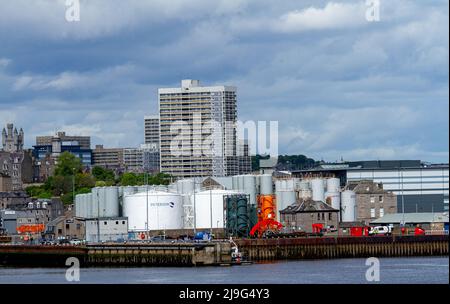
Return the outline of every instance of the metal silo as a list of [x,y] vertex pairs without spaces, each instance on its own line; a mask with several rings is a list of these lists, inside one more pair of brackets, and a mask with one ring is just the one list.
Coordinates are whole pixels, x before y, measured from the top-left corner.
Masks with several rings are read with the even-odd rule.
[[256,180],[255,176],[251,175],[246,175],[242,178],[244,178],[244,187],[243,192],[249,195],[250,196],[250,200],[249,203],[253,205],[257,204],[256,203]]
[[355,192],[350,190],[345,190],[347,191],[342,192],[341,206],[342,210],[342,222],[352,222],[356,220],[355,214],[356,202],[356,196]]
[[232,189],[235,190],[239,190],[239,183],[238,176],[232,176]]
[[239,175],[238,178],[238,189],[239,191],[243,191],[245,186],[244,185],[244,175]]
[[259,175],[260,183],[260,194],[263,195],[269,195],[273,194],[273,190],[272,175],[266,174],[262,175]]
[[80,195],[76,195],[75,198],[75,216],[77,217],[81,217],[81,208],[82,208],[80,203],[81,201],[80,197],[81,197]]
[[108,187],[106,188],[105,189],[105,207],[103,211],[102,217],[118,217],[119,215],[119,192],[117,187]]
[[[224,228],[224,213],[225,209],[224,202],[224,197],[230,195],[237,194],[239,193],[235,191],[225,190],[207,190],[199,192],[195,193],[195,207],[194,211],[195,217],[195,225],[197,229]],[[191,197],[192,202],[194,199],[193,194]]]
[[93,216],[90,216],[90,212],[91,206],[93,203],[93,197],[92,193],[87,193],[89,194],[85,194],[83,199],[84,211],[84,216],[85,218],[89,218]]
[[312,195],[312,199],[315,201],[320,201],[324,202],[325,197],[324,196],[324,184],[323,179],[317,179],[319,178],[315,179],[312,179],[311,181]]
[[165,192],[153,191],[149,191],[148,195],[142,192],[130,195],[126,195],[124,201],[124,216],[128,218],[129,230],[134,231],[170,230],[183,228],[183,207],[181,197],[181,195]]
[[98,209],[100,197],[99,189],[101,189],[98,187],[96,187],[92,189],[92,199],[91,204],[90,204],[88,209],[89,213],[89,218],[94,218],[98,217]]
[[330,178],[326,180],[327,186],[327,192],[333,193],[340,192],[340,180],[337,178]]
[[335,209],[340,210],[340,198],[341,200],[340,193],[338,192],[326,192],[325,195],[325,203],[326,203],[330,206]]

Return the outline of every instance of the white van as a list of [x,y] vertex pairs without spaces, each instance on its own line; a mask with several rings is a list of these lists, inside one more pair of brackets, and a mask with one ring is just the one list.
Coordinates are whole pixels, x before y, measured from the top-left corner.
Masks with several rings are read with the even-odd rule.
[[369,231],[369,235],[391,235],[392,233],[392,226],[374,226],[376,227],[371,227]]

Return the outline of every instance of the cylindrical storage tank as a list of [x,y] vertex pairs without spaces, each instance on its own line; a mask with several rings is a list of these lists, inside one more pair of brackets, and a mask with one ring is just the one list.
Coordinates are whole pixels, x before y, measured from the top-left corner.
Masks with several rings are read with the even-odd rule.
[[347,191],[342,192],[341,200],[342,216],[342,222],[352,222],[356,220],[355,214],[356,202],[356,196],[355,192],[350,190],[345,190]]
[[312,198],[312,191],[308,189],[303,189],[305,190],[299,190],[299,198],[305,199],[309,199]]
[[245,186],[244,185],[245,181],[244,183],[244,175],[239,175],[238,178],[238,189],[239,191],[243,191]]
[[296,195],[295,191],[289,191],[283,190],[285,191],[281,191],[277,192],[276,198],[276,202],[278,214],[277,215],[279,220],[281,219],[280,212],[285,209],[289,206],[295,203],[296,203]]
[[82,213],[81,208],[82,208],[81,203],[81,195],[76,195],[75,198],[75,216],[77,217],[81,217],[81,211]]
[[232,176],[232,189],[234,190],[238,190],[239,186],[239,181],[238,176]]
[[275,180],[275,191],[277,192],[285,190],[284,187],[285,186],[282,180]]
[[326,192],[325,195],[325,203],[327,204],[333,208],[339,210],[340,208],[340,193],[338,192]]
[[327,180],[327,192],[332,193],[340,192],[340,180],[337,178],[330,178],[328,179]]
[[83,199],[84,209],[84,216],[85,218],[89,218],[92,217],[91,214],[90,214],[93,202],[93,197],[92,193],[87,193],[89,194],[85,194]]
[[303,180],[299,182],[298,185],[299,190],[308,190],[312,189],[310,187],[310,182],[305,180]]
[[324,184],[323,179],[314,179],[312,180],[311,181],[312,195],[312,199],[315,201],[320,201],[324,202]]
[[123,213],[125,217],[128,217],[128,226],[130,231],[163,230],[183,229],[183,208],[181,195],[165,192],[152,191],[148,193],[148,206],[147,203],[147,192],[142,192],[125,196]]
[[273,188],[272,175],[266,174],[259,176],[260,182],[260,194],[263,195],[269,195],[273,194]]
[[119,192],[117,187],[107,187],[109,188],[105,188],[106,200],[105,208],[102,211],[101,217],[118,217],[119,215]]
[[184,180],[182,180],[182,187],[183,191],[182,194],[191,194],[193,193],[195,188],[195,184],[194,180],[188,179]]
[[256,180],[255,176],[251,175],[245,175],[244,178],[244,191],[242,191],[250,196],[250,204],[255,205],[256,203]]
[[123,194],[124,192],[124,196],[129,195],[135,194],[136,193],[134,187],[132,186],[126,186],[125,188],[124,186]]
[[98,216],[98,214],[99,204],[101,200],[100,189],[102,188],[98,187],[96,187],[92,189],[92,200],[90,205],[89,203],[89,205],[88,212],[89,210],[88,216],[89,214],[88,218],[97,218]]
[[286,179],[284,185],[284,189],[288,191],[294,191],[295,187],[295,180],[293,179]]
[[[237,191],[217,190],[205,190],[207,191],[202,191],[195,194],[195,206],[194,210],[195,218],[194,222],[197,229],[224,228],[224,197],[228,195],[237,194]],[[194,202],[194,198],[191,194],[191,202]]]

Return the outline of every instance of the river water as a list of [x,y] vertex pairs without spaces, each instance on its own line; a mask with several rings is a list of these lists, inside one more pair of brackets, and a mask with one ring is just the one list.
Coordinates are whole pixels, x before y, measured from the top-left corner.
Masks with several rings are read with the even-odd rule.
[[[373,283],[366,280],[366,273],[369,267],[366,263],[366,259],[337,259],[331,260],[285,261],[228,267],[169,268],[165,267],[133,268],[80,268],[80,283],[121,284],[131,283],[136,284],[213,284],[217,283],[228,284],[262,284],[266,283],[287,284],[350,284]],[[424,284],[449,283],[449,257],[411,257],[407,258],[380,258],[380,283],[397,284],[424,283]],[[39,268],[16,268],[0,267],[0,284],[36,284],[53,283],[58,284],[69,283],[65,280],[66,268],[43,269]]]

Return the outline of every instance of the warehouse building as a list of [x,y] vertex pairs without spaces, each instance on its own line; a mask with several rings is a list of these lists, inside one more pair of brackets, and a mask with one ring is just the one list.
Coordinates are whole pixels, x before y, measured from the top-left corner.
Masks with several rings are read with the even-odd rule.
[[425,163],[419,160],[386,160],[384,161],[363,161],[322,164],[315,168],[306,170],[298,170],[292,172],[293,176],[300,177],[309,177],[313,176],[322,177],[336,177],[340,179],[341,186],[345,186],[349,182],[355,182],[365,180],[371,180],[376,183],[383,185],[383,189],[394,193],[397,197],[397,212],[415,213],[416,212],[443,212],[449,210],[449,168],[448,164],[431,164]]

